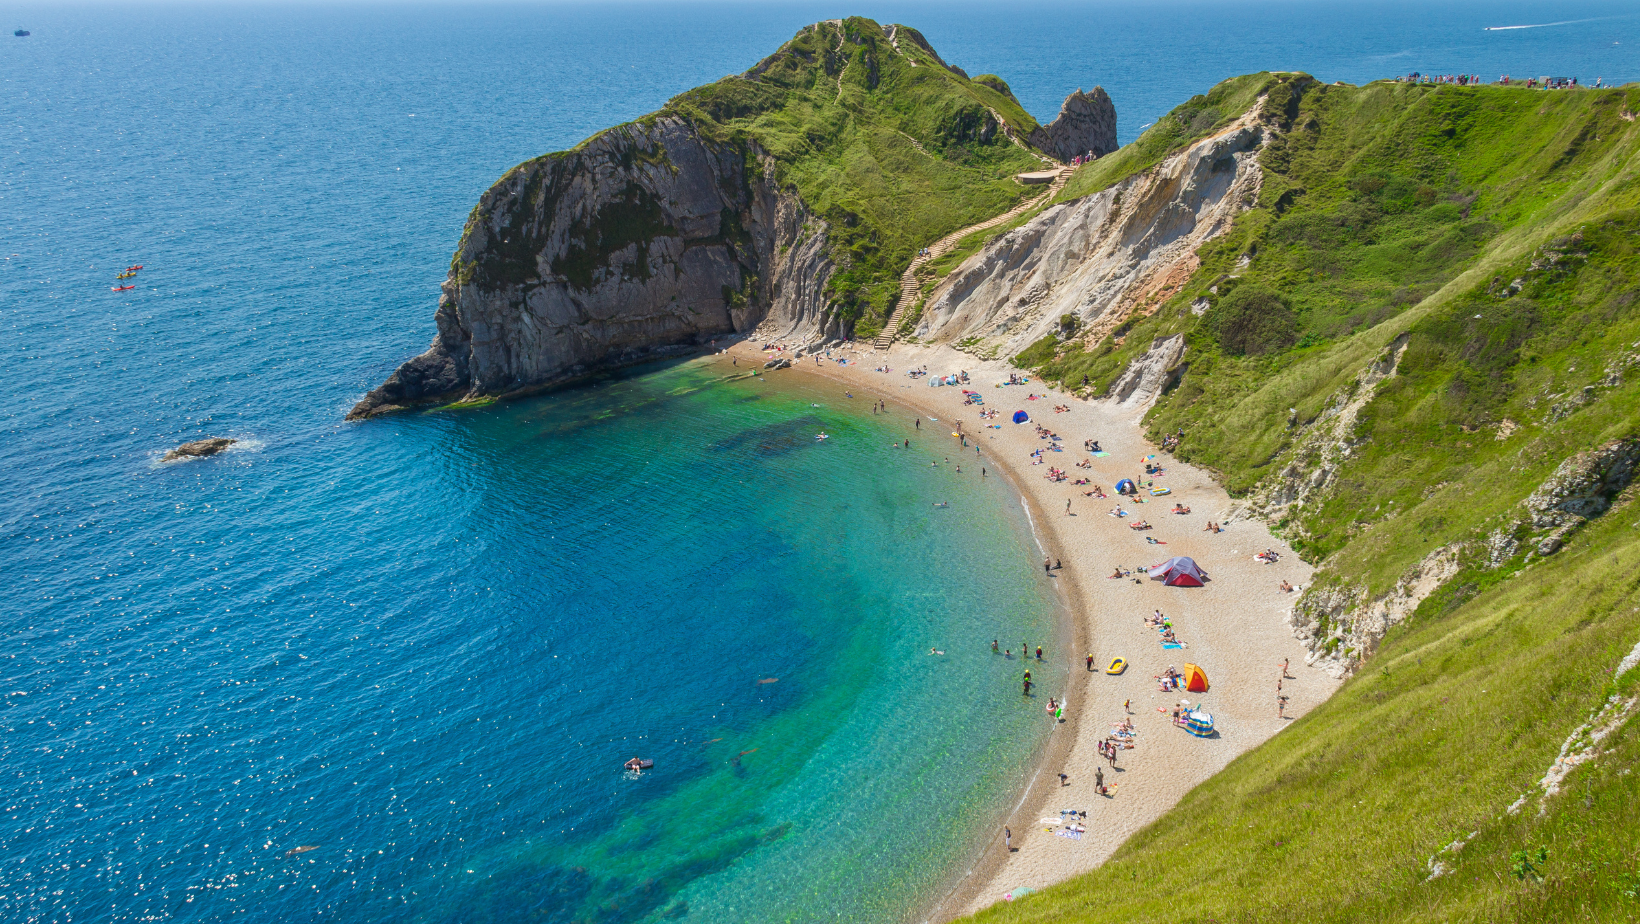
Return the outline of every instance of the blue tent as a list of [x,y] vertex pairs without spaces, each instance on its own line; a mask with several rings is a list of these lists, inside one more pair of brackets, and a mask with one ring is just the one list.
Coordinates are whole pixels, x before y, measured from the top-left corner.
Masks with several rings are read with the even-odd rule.
[[1115,487],[1119,494],[1137,494],[1137,489],[1133,482],[1129,479],[1123,479],[1118,481]]
[[1017,410],[1013,415],[1013,422],[1017,424],[1025,422],[1029,419],[1027,413],[1022,410]]

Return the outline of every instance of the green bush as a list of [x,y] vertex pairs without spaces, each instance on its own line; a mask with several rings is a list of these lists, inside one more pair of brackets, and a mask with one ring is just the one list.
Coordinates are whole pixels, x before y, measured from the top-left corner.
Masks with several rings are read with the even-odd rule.
[[1221,300],[1210,316],[1221,350],[1230,355],[1261,355],[1285,350],[1296,342],[1298,325],[1297,318],[1288,300],[1276,291],[1256,285],[1240,286]]

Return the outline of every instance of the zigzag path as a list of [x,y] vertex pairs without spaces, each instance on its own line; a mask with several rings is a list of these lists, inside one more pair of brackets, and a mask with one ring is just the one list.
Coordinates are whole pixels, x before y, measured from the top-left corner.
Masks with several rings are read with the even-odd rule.
[[1002,224],[1052,199],[1065,185],[1073,171],[1070,167],[1060,167],[1055,178],[1044,193],[1027,201],[1004,213],[980,223],[960,229],[940,239],[915,258],[902,276],[900,292],[895,308],[872,347],[879,350],[887,349],[895,340],[903,320],[916,302],[921,285],[917,277],[922,266],[948,252],[964,237]]

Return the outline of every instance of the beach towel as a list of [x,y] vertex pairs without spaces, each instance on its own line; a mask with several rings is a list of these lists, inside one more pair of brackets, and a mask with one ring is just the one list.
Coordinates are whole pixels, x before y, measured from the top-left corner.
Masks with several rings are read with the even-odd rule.
[[1182,649],[1185,645],[1178,643],[1171,643],[1163,642],[1162,647],[1165,649]]
[[1093,456],[1101,458],[1106,457],[1110,455],[1110,453],[1105,451],[1099,451],[1092,453]]
[[1056,835],[1078,841],[1082,840],[1082,833],[1068,829],[1063,829],[1056,832]]
[[1004,894],[1005,900],[1012,901],[1018,898],[1036,891],[1026,887],[1018,887]]

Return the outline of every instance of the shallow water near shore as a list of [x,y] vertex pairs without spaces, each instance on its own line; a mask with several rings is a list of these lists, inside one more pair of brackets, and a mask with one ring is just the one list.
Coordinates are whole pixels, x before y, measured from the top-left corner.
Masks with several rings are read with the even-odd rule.
[[[737,378],[706,360],[652,366],[532,400],[343,425],[348,406],[428,342],[439,285],[469,209],[487,186],[514,164],[654,109],[677,92],[747,68],[806,23],[850,11],[918,26],[952,63],[1005,76],[1030,111],[1046,120],[1069,90],[1102,82],[1117,102],[1122,140],[1215,80],[1262,67],[1305,67],[1324,79],[1363,80],[1412,70],[1546,73],[1633,79],[1633,11],[1607,3],[1571,24],[1493,34],[1482,26],[1544,22],[1537,5],[1356,4],[1323,11],[1286,4],[1074,7],[733,5],[112,6],[13,4],[27,37],[0,45],[0,112],[10,130],[0,191],[0,359],[8,371],[0,461],[0,748],[9,783],[0,818],[0,919],[19,920],[721,921],[914,919],[990,835],[1049,728],[1039,705],[1018,696],[1019,665],[988,650],[1054,639],[1054,605],[1016,494],[948,468],[904,426],[819,384]],[[218,458],[162,466],[163,451],[209,434],[242,440]],[[136,290],[111,293],[115,272],[137,263]],[[634,754],[657,762],[640,778],[619,771]]]

